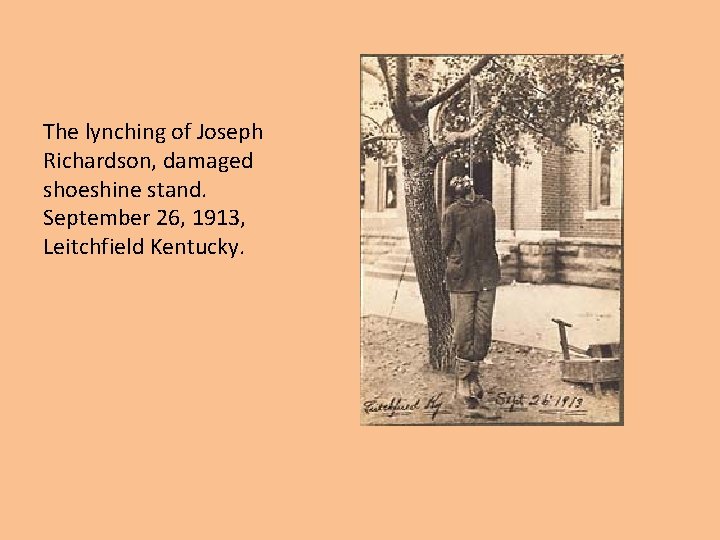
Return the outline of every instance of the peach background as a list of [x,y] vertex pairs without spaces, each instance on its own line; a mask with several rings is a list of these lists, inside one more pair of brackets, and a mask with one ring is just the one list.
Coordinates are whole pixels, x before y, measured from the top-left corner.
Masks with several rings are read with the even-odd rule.
[[[716,18],[696,3],[634,11],[631,3],[442,4],[446,14],[386,2],[340,3],[120,3],[14,3],[3,10],[2,188],[0,222],[3,272],[0,338],[0,539],[314,538],[478,538],[709,537],[712,493],[710,433],[715,430],[717,364],[714,352],[713,241],[701,236],[714,228],[715,176],[715,64],[708,56]],[[359,54],[383,52],[624,52],[627,74],[625,314],[626,390],[624,427],[363,428],[359,424],[359,224],[357,207]],[[42,122],[112,125],[127,121],[162,127],[190,122],[232,126],[257,121],[266,139],[253,147],[256,168],[250,173],[204,174],[207,207],[239,207],[248,225],[238,235],[246,254],[237,262],[221,258],[133,257],[43,257],[44,151],[88,150],[43,140]],[[246,148],[232,145],[175,147],[197,153]],[[139,205],[112,200],[93,208]],[[164,152],[169,146],[149,144],[147,151]],[[139,176],[116,175],[119,180],[143,182]],[[90,180],[67,172],[62,179]]]

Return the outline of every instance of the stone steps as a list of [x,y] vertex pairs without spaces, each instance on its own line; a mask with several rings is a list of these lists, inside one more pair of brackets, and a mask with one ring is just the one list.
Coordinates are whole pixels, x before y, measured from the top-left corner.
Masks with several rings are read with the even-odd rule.
[[[618,289],[620,285],[621,263],[621,245],[607,240],[563,239],[555,241],[546,240],[535,242],[525,241],[515,242],[501,241],[497,243],[501,272],[501,285],[514,282],[561,283]],[[379,236],[367,235],[361,239],[361,261],[369,265],[365,275],[399,281],[401,274],[406,281],[417,281],[415,270],[407,236],[394,235]]]
[[382,269],[400,272],[405,271],[412,271],[414,274],[414,266],[411,260],[406,262],[398,262],[388,261],[386,256],[377,261],[373,266],[377,269]]
[[417,280],[414,269],[413,261],[407,236],[374,234],[369,234],[361,236],[361,261],[371,265],[364,274],[368,276],[391,280],[396,280],[413,281]]
[[396,241],[391,239],[379,239],[375,240],[361,240],[361,247],[380,246],[395,246]]
[[383,259],[388,262],[399,263],[404,263],[407,261],[409,265],[413,265],[413,259],[411,253],[403,254],[399,254],[393,251],[387,254]]
[[407,271],[403,274],[402,272],[382,269],[375,269],[374,267],[367,271],[366,271],[365,275],[371,277],[375,277],[383,279],[394,280],[399,280],[402,276],[402,281],[413,282],[417,282],[417,277],[414,271]]
[[388,253],[393,249],[392,246],[376,245],[367,245],[361,247],[361,254],[384,254]]

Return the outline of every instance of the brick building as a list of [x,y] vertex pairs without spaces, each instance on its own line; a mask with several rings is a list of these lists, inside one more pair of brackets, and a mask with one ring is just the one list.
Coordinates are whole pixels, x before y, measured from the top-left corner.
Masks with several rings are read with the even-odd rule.
[[[471,165],[476,189],[492,202],[495,209],[498,245],[504,282],[516,280],[543,283],[564,283],[619,288],[621,279],[623,154],[622,147],[614,151],[594,145],[589,129],[574,125],[569,133],[580,149],[572,152],[558,146],[542,153],[528,149],[529,166],[511,167],[494,160],[476,161]],[[361,165],[362,256],[364,262],[371,264],[368,275],[395,278],[402,272],[405,279],[413,279],[412,265],[408,263],[408,246],[405,216],[402,166],[399,147],[385,159],[364,159]],[[452,176],[470,174],[469,160],[449,158],[439,163],[435,173],[436,203],[440,214],[452,202],[449,196],[449,182]],[[432,124],[437,132],[442,110],[430,112]],[[364,94],[369,91],[363,83]]]

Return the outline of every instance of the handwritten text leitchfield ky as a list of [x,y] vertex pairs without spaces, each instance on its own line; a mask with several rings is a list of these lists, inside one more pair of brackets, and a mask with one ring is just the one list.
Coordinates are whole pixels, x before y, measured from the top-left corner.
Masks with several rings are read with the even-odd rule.
[[388,417],[392,417],[398,414],[408,414],[413,411],[420,411],[430,415],[433,421],[439,413],[443,404],[441,400],[443,393],[438,393],[425,400],[418,398],[414,400],[405,401],[400,397],[393,397],[388,401],[380,401],[376,399],[364,401],[363,407],[366,414],[381,413]]

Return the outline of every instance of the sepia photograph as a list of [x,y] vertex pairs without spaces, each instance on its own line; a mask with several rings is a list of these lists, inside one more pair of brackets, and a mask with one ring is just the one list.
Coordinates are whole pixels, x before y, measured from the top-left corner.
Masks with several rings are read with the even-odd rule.
[[623,260],[624,60],[622,54],[483,54],[477,55],[361,55],[360,60],[361,381],[360,412],[362,425],[623,425]]

